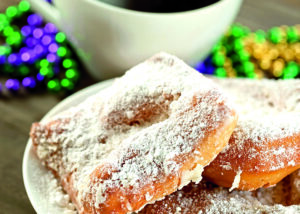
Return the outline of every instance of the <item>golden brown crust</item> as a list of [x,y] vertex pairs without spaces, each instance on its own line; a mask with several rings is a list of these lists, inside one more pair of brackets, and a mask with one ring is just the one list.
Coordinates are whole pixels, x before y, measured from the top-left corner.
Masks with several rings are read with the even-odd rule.
[[[254,190],[263,187],[273,186],[294,171],[300,168],[300,151],[299,147],[300,139],[300,134],[296,134],[292,137],[288,137],[278,140],[270,141],[267,143],[263,143],[268,146],[256,148],[259,152],[259,155],[255,156],[255,158],[249,158],[252,154],[253,149],[256,143],[250,142],[245,143],[242,151],[237,147],[239,146],[235,141],[234,132],[229,142],[229,148],[224,152],[219,154],[215,160],[210,165],[205,168],[203,175],[209,180],[223,187],[231,187],[238,171],[241,171],[240,181],[237,188],[241,190]],[[271,152],[280,148],[285,151],[294,150],[294,152],[287,155],[282,153],[282,158],[278,159],[276,154]],[[278,160],[282,164],[282,168],[273,169],[275,164],[278,165]],[[291,166],[288,164],[292,161],[296,163]],[[265,156],[268,156],[267,161],[263,163],[263,160],[266,160]],[[231,167],[224,167],[225,164]]]

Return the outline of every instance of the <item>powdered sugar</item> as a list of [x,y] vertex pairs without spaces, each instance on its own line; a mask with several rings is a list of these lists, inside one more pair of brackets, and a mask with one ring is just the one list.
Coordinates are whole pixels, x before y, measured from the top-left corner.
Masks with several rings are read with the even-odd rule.
[[[296,195],[291,189],[297,188],[300,192],[299,186],[296,187],[295,183],[299,181],[300,176],[300,171],[293,174],[288,178],[281,182],[275,187],[265,189],[263,188],[253,192],[245,191],[235,191],[229,192],[228,189],[215,186],[207,181],[202,181],[199,185],[191,184],[176,192],[168,196],[162,201],[156,202],[155,204],[146,206],[144,210],[141,211],[142,214],[152,214],[156,213],[165,214],[176,213],[177,209],[183,214],[191,213],[212,214],[227,214],[238,213],[251,214],[256,213],[260,214],[267,213],[278,213],[283,214],[290,213],[295,214],[300,212],[300,194]],[[295,198],[293,199],[293,194]]]
[[[222,123],[229,123],[233,121],[228,102],[211,82],[176,58],[165,54],[160,54],[130,70],[125,76],[115,82],[113,86],[100,92],[83,103],[41,124],[35,126],[32,132],[32,136],[39,157],[46,165],[57,173],[71,195],[79,195],[73,200],[78,209],[82,207],[82,201],[86,201],[96,208],[107,200],[108,189],[119,188],[123,191],[130,187],[132,193],[138,196],[138,192],[141,187],[150,185],[154,182],[162,182],[170,176],[176,176],[180,179],[180,169],[191,153],[197,162],[204,163],[194,170],[198,172],[210,161],[201,159],[201,151],[196,151],[195,142],[199,142]],[[104,179],[91,176],[98,168],[105,166],[101,172],[107,172],[111,179]],[[199,181],[202,174],[187,173],[185,185],[192,180]],[[148,193],[147,200],[150,204],[155,197]],[[222,148],[219,142],[215,142],[216,152]],[[129,211],[132,207],[129,202],[123,202]],[[174,186],[174,192],[178,186]],[[93,198],[87,198],[91,194]]]
[[[222,160],[226,160],[226,156],[232,159],[238,155],[250,161],[255,159],[259,160],[254,167],[247,162],[241,161],[237,164],[241,164],[243,169],[251,171],[277,170],[281,169],[287,165],[292,166],[292,164],[300,164],[294,162],[300,151],[300,144],[292,138],[288,140],[290,146],[280,145],[272,145],[273,141],[281,141],[293,136],[300,131],[300,80],[286,80],[282,81],[270,80],[225,79],[214,79],[233,99],[239,114],[239,120],[236,128],[231,138],[231,144],[222,153]],[[224,161],[220,164],[228,167],[229,163]]]
[[238,170],[235,177],[231,187],[229,190],[230,192],[239,186],[241,173],[242,173],[242,170]]

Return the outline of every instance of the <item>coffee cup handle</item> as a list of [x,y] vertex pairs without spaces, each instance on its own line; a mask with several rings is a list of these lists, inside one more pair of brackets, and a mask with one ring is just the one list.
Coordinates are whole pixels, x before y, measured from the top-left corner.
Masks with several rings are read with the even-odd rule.
[[53,23],[59,28],[61,28],[59,20],[60,18],[60,14],[59,12],[54,6],[47,2],[43,0],[29,0],[30,3],[33,10],[40,14],[48,21]]

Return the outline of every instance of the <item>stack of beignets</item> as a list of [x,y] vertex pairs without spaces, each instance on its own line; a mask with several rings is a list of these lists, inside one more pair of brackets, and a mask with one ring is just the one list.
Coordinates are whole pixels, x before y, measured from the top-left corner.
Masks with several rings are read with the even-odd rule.
[[238,123],[229,141],[229,145],[218,156],[204,171],[204,176],[209,180],[223,187],[231,187],[237,174],[240,178],[235,187],[241,190],[254,190],[258,188],[272,186],[277,183],[290,173],[300,168],[300,80],[261,80],[239,79],[215,79],[216,82],[229,94],[236,104],[239,115]]
[[[36,154],[43,164],[55,174],[77,208],[78,213],[128,213],[132,212],[153,213],[208,213],[210,204],[216,202],[205,200],[213,195],[233,195],[226,188],[216,187],[206,181],[200,182],[202,172],[205,166],[204,175],[207,179],[222,186],[248,190],[253,190],[263,186],[274,185],[284,177],[300,167],[299,150],[300,128],[299,124],[300,118],[295,112],[299,108],[299,98],[294,96],[298,89],[297,82],[289,82],[291,88],[285,95],[297,100],[286,99],[285,101],[271,97],[266,101],[260,91],[267,91],[265,96],[273,96],[271,91],[281,84],[283,90],[286,84],[269,81],[224,80],[213,80],[222,86],[204,77],[175,57],[165,53],[160,53],[131,69],[122,77],[116,80],[112,85],[78,105],[46,121],[33,124],[31,131],[31,137]],[[265,104],[270,107],[269,118],[263,113],[258,116],[248,112],[248,107],[252,105],[259,112]],[[245,88],[260,87],[248,93]],[[299,190],[291,187],[289,196]],[[236,105],[228,99],[223,90],[227,92]],[[234,197],[242,198],[241,193]],[[236,111],[240,116],[238,123]],[[270,89],[263,85],[272,85]],[[242,103],[250,101],[247,106]],[[284,119],[289,118],[296,122]]]

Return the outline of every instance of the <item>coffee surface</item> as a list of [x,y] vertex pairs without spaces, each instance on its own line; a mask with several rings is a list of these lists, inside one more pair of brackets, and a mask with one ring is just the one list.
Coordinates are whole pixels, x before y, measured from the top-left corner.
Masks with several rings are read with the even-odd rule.
[[119,7],[137,11],[149,12],[160,13],[164,13],[181,12],[186,11],[193,10],[213,4],[219,1],[220,0],[98,0],[105,3]]

